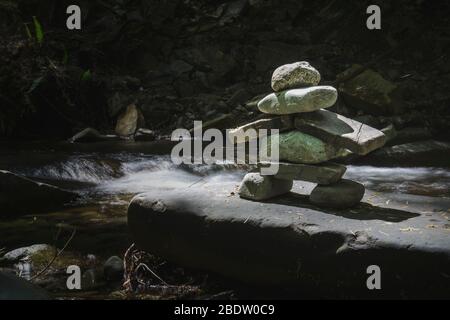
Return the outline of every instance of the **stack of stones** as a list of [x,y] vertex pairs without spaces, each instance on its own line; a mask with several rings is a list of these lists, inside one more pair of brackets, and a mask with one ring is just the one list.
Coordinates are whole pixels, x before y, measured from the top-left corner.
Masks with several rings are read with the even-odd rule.
[[243,180],[238,191],[241,198],[260,201],[269,199],[291,191],[294,179],[318,184],[309,195],[310,202],[320,207],[347,208],[357,205],[363,197],[365,190],[364,186],[356,182],[342,179],[347,167],[340,164],[328,162],[351,152],[364,155],[383,146],[387,139],[381,131],[333,112],[325,110],[334,105],[337,99],[337,90],[330,86],[318,86],[321,77],[318,71],[307,62],[298,62],[279,67],[274,72],[272,78],[273,93],[266,96],[258,104],[259,111],[268,115],[260,120],[245,125],[230,132],[237,137],[237,142],[245,142],[248,137],[244,133],[249,129],[279,129],[279,134],[264,137],[262,145],[266,152],[270,152],[271,139],[279,138],[279,171],[274,175],[266,175],[260,169],[271,165],[271,162],[258,162],[258,172],[248,173]]

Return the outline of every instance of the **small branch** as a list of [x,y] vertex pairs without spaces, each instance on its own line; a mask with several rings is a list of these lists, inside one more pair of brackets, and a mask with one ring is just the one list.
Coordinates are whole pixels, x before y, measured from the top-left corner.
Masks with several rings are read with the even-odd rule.
[[67,247],[75,235],[76,233],[76,229],[74,229],[70,237],[65,244],[61,250],[57,250],[54,257],[53,258],[39,273],[33,276],[30,280],[31,281],[35,280],[46,272],[56,260],[63,252]]

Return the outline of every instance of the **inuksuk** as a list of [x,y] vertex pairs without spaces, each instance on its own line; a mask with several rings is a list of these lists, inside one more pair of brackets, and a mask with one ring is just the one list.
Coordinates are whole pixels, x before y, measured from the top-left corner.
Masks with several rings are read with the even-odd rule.
[[272,139],[277,139],[279,148],[278,173],[265,176],[263,168],[274,163],[259,161],[257,172],[248,173],[241,183],[238,193],[241,198],[257,201],[263,201],[290,192],[294,180],[300,180],[318,184],[309,195],[310,202],[318,207],[348,208],[356,206],[362,199],[366,190],[362,184],[342,178],[346,170],[346,166],[330,161],[350,152],[363,155],[383,146],[387,139],[381,131],[326,109],[336,104],[338,95],[337,90],[330,86],[319,85],[321,78],[320,73],[306,61],[281,66],[274,71],[271,84],[274,91],[259,101],[258,108],[266,117],[233,130],[229,132],[237,137],[246,137],[245,131],[249,129],[280,129],[278,134],[265,136],[262,146],[270,151]]

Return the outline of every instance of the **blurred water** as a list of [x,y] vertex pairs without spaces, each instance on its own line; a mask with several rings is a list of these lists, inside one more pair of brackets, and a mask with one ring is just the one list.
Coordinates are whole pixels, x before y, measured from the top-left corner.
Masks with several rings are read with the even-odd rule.
[[[169,156],[162,156],[120,153],[114,154],[78,154],[70,156],[65,160],[52,163],[37,168],[29,167],[16,168],[19,172],[33,178],[60,181],[59,180],[90,183],[90,187],[83,188],[79,191],[87,196],[94,197],[99,195],[134,194],[159,189],[185,188],[199,183],[204,184],[218,184],[228,181],[239,182],[248,168],[230,163],[218,163],[214,165],[174,165]],[[366,188],[374,191],[450,197],[450,173],[449,169],[421,167],[412,168],[361,166],[349,166],[344,178],[355,180],[364,184]]]

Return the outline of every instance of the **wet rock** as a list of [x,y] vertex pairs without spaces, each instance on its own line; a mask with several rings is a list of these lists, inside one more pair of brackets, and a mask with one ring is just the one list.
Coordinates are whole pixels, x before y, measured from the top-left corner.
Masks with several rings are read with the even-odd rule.
[[281,116],[262,119],[249,123],[235,129],[229,130],[229,135],[236,137],[237,143],[242,143],[246,141],[250,138],[246,132],[251,129],[256,130],[257,135],[261,129],[266,129],[268,130],[267,134],[270,134],[270,129],[277,129],[281,132],[293,129],[294,125],[294,117],[287,115],[285,116]]
[[81,142],[95,142],[114,141],[118,141],[122,139],[116,135],[106,135],[102,134],[98,131],[95,129],[91,128],[87,128],[83,130],[76,134],[68,140],[70,143]]
[[271,176],[263,176],[258,173],[248,173],[244,178],[240,186],[239,185],[238,193],[241,198],[258,201],[262,200],[266,200],[286,193],[290,191],[293,185],[293,180],[284,180],[275,178]]
[[319,72],[306,61],[296,62],[297,63],[288,64],[278,67],[274,72],[272,76],[272,80],[271,84],[273,90],[277,92],[289,89],[305,87],[311,86],[315,86],[319,83],[321,78]]
[[[279,168],[278,172],[273,176],[278,179],[299,180],[307,181],[309,182],[323,184],[331,184],[340,180],[346,171],[346,167],[335,163],[327,163],[315,165],[299,164],[283,162],[278,163]],[[260,162],[257,167],[263,168],[272,166],[270,162]]]
[[365,188],[362,184],[349,180],[343,179],[336,183],[328,185],[318,185],[312,192],[309,199],[315,205],[325,208],[333,208],[340,209],[351,208],[359,204],[363,197],[365,192]]
[[264,113],[281,115],[282,114],[291,114],[296,113],[309,112],[324,108],[330,107],[334,105],[337,99],[337,90],[330,86],[317,86],[309,88],[294,89],[271,94],[262,99],[258,104],[259,110]]
[[134,137],[134,140],[137,141],[153,141],[156,139],[156,135],[155,132],[149,129],[139,128],[141,129],[138,129]]
[[125,137],[130,137],[134,135],[139,127],[142,126],[142,121],[143,117],[142,114],[134,104],[130,104],[126,109],[118,118],[116,126],[115,131],[118,136]]
[[124,268],[124,263],[122,259],[117,256],[112,256],[104,263],[103,270],[104,275],[107,280],[119,280],[123,278]]
[[0,170],[0,216],[8,216],[16,214],[39,213],[59,208],[73,200],[78,196],[75,193],[61,189],[57,187],[48,184],[36,182],[32,180],[7,171]]
[[37,244],[29,246],[20,248],[8,252],[0,259],[10,262],[16,262],[20,260],[27,260],[32,258],[32,256],[46,251],[53,251],[54,253],[54,249],[52,246],[45,244]]
[[448,167],[450,164],[448,159],[450,159],[450,143],[431,140],[427,140],[381,148],[365,157],[358,159],[358,163],[371,164],[379,166],[424,166],[428,167],[433,166],[439,166]]
[[[396,92],[397,86],[393,83],[385,79],[378,73],[370,69],[368,69],[351,79],[346,81],[339,87],[339,91],[347,104],[357,110],[362,110],[371,115],[390,115],[399,113],[402,108],[401,100],[398,99]],[[352,72],[361,66],[354,66],[337,77],[342,77]]]
[[0,272],[0,300],[50,300],[50,295],[42,289],[34,285],[28,281],[18,277],[10,273],[4,272]]
[[383,132],[362,123],[332,112],[327,110],[319,110],[311,113],[306,113],[296,116],[295,121],[296,128],[305,133],[309,134],[337,147],[346,148],[355,153],[362,155],[367,154],[383,146],[386,142],[386,138]]
[[[314,164],[322,163],[341,156],[343,151],[342,149],[338,149],[334,146],[323,141],[317,138],[299,131],[291,131],[270,136],[263,138],[261,143],[262,147],[261,152],[270,156],[272,143],[276,143],[278,139],[279,151],[279,159],[295,163]],[[276,140],[272,142],[273,138]]]
[[[294,191],[262,203],[246,200],[229,194],[234,187],[235,182],[201,187],[194,187],[187,190],[161,191],[138,195],[132,200],[128,209],[128,224],[131,236],[138,247],[179,265],[214,272],[243,282],[273,287],[277,289],[298,288],[324,294],[329,297],[335,294],[350,297],[393,297],[449,297],[447,272],[450,268],[450,251],[448,245],[448,231],[444,226],[449,223],[441,213],[432,209],[436,203],[416,200],[410,202],[430,208],[409,206],[406,210],[404,200],[396,202],[392,198],[388,205],[383,195],[371,205],[365,203],[350,210],[320,209],[310,204],[307,196],[294,193],[303,190],[294,186]],[[383,290],[374,291],[366,290],[367,267],[375,263],[383,270],[390,270],[382,276]],[[437,228],[427,228],[430,219],[436,219]],[[424,210],[430,212],[431,216],[421,214]]]

